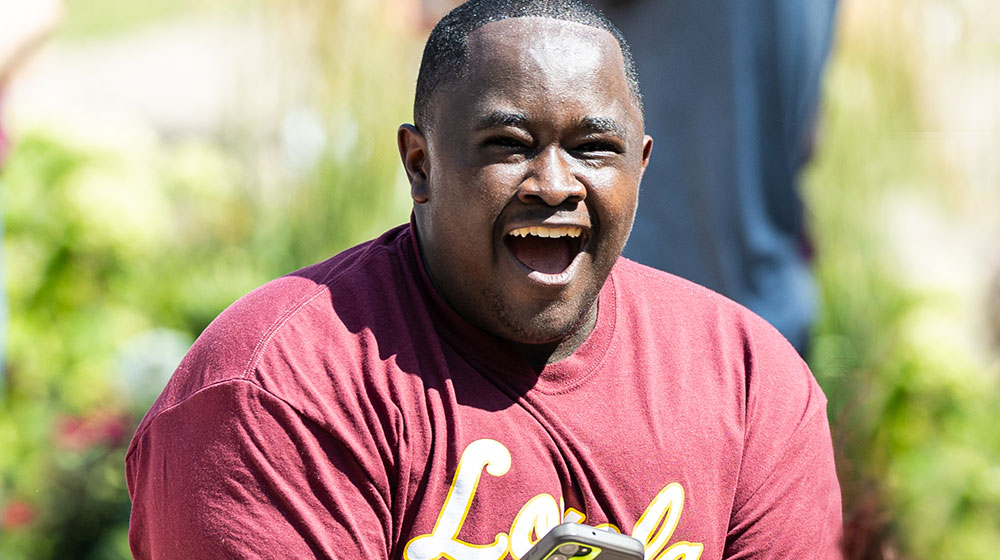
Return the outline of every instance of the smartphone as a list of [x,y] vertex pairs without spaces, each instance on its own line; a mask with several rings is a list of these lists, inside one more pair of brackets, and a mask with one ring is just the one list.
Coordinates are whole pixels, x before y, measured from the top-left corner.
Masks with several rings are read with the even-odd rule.
[[644,547],[640,541],[629,536],[576,523],[563,523],[554,528],[534,545],[521,560],[644,560]]

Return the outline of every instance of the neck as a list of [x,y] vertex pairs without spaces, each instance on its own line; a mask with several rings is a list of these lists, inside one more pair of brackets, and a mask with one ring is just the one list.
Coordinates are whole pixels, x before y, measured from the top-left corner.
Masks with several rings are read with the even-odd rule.
[[511,343],[519,352],[536,372],[540,371],[547,365],[561,360],[569,356],[586,341],[596,325],[598,313],[598,308],[596,300],[575,330],[566,338],[548,343],[539,344]]

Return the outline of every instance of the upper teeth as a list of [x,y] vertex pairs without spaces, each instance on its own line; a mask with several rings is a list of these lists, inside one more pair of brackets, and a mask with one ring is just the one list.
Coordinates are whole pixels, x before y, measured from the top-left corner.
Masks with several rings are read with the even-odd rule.
[[580,237],[583,228],[571,226],[549,227],[542,226],[538,227],[526,227],[518,228],[510,232],[510,235],[524,237],[531,235],[541,237],[555,238],[567,236],[572,237]]

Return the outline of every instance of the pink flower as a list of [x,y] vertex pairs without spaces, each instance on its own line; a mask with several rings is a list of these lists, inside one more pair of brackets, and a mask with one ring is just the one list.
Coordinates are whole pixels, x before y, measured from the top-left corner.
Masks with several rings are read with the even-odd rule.
[[92,414],[81,416],[64,416],[57,421],[54,437],[57,445],[65,449],[73,451],[84,451],[97,446],[115,447],[124,444],[128,434],[128,428],[131,423],[129,418],[123,414],[111,411],[103,411]]
[[11,500],[5,504],[0,512],[0,527],[4,530],[15,530],[23,528],[30,524],[36,516],[37,510],[30,504],[24,501],[18,500]]

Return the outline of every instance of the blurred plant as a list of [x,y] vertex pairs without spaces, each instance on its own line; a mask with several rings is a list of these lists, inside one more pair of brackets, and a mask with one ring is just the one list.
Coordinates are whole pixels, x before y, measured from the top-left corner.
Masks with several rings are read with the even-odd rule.
[[[257,253],[283,273],[327,257],[351,245],[362,242],[407,219],[409,199],[395,141],[397,125],[410,119],[419,50],[416,32],[416,13],[408,14],[400,0],[319,2],[295,0],[273,0],[276,11],[274,19],[284,31],[274,49],[282,52],[281,78],[290,82],[301,81],[300,93],[290,95],[277,130],[253,135],[259,142],[241,144],[244,166],[257,171],[253,176]],[[275,153],[281,157],[283,173],[274,174],[266,168]],[[233,135],[240,138],[249,137],[236,120]]]
[[[59,131],[37,131],[22,138],[4,171],[5,253],[11,312],[9,351],[0,419],[0,502],[6,515],[0,553],[4,558],[93,557],[128,557],[124,538],[129,508],[122,475],[124,449],[141,412],[158,388],[147,390],[140,401],[129,401],[116,374],[125,343],[162,326],[195,335],[213,313],[263,278],[262,273],[238,267],[229,268],[226,290],[194,291],[190,279],[208,266],[212,245],[221,249],[220,231],[240,222],[238,215],[248,209],[239,203],[233,172],[221,172],[225,156],[205,146],[161,147],[144,134],[132,138],[123,130],[122,146],[84,146],[59,135]],[[228,187],[231,194],[218,199],[209,219],[189,210],[216,192]],[[176,345],[164,347],[173,354],[160,360],[176,364],[184,350]],[[205,176],[219,182],[206,190]],[[168,269],[175,281],[163,282]],[[194,159],[200,171],[189,171]]]
[[[917,94],[916,59],[903,30],[886,26],[896,13],[890,10],[863,20],[846,20],[829,78],[823,147],[806,183],[819,255],[816,271],[822,288],[824,309],[809,360],[828,396],[844,497],[847,558],[990,558],[1000,549],[1000,437],[994,427],[1000,394],[996,373],[970,351],[954,297],[908,279],[895,252],[901,246],[929,258],[911,239],[894,240],[892,224],[908,199],[927,200],[942,214],[948,205],[935,198],[947,191],[949,173],[922,133],[927,127]],[[925,271],[940,265],[925,261]]]
[[[136,424],[192,341],[223,308],[260,283],[321,259],[405,220],[407,199],[394,144],[395,126],[408,118],[417,52],[415,35],[386,2],[343,1],[306,4],[277,0],[254,6],[271,25],[283,30],[274,41],[283,53],[298,47],[310,87],[289,102],[283,119],[264,130],[243,128],[237,113],[231,130],[217,139],[164,141],[145,125],[98,122],[30,130],[21,135],[1,176],[5,227],[4,264],[10,304],[9,350],[0,410],[0,556],[6,560],[58,558],[128,558],[127,531],[129,504],[123,473],[125,449]],[[279,173],[266,167],[278,160]]]

